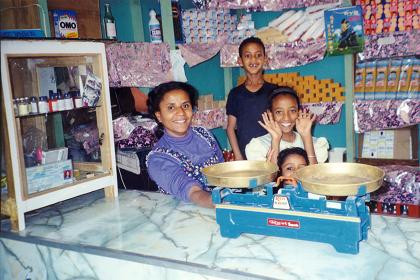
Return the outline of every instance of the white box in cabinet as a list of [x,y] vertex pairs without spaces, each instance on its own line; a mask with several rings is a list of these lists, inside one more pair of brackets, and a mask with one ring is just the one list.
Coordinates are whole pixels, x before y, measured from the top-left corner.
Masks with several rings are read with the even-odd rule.
[[27,184],[28,190],[28,194],[31,194],[42,191],[73,182],[73,175],[72,160],[66,160],[62,161],[39,165],[27,168],[26,167]]

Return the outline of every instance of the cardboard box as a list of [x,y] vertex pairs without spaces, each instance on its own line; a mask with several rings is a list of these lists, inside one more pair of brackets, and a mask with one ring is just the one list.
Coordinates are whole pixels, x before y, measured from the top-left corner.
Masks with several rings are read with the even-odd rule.
[[72,183],[73,179],[73,174],[72,161],[70,160],[63,161],[47,164],[26,168],[27,185],[28,189],[28,194],[30,194],[42,191],[56,187],[61,186],[65,184]]
[[361,154],[362,158],[383,159],[413,159],[412,143],[413,139],[411,139],[411,129],[408,127],[393,130],[373,131],[367,132],[363,134],[363,142]]
[[53,10],[52,12],[53,16],[55,32],[55,37],[58,38],[78,38],[78,31],[76,15],[75,11],[69,10]]

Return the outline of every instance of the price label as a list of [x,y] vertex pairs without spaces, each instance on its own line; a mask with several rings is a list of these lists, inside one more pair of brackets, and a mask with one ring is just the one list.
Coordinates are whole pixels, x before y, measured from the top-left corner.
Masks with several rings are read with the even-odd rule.
[[274,195],[273,208],[280,209],[284,209],[289,210],[290,208],[289,201],[288,203],[288,198],[285,196],[278,195]]

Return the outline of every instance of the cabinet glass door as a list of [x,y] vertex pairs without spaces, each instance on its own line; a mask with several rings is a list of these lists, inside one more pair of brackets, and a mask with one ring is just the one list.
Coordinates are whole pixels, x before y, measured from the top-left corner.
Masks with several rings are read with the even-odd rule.
[[18,154],[23,180],[23,192],[26,196],[30,196],[79,183],[81,181],[108,175],[110,171],[109,143],[103,138],[107,134],[105,122],[107,118],[103,98],[103,74],[100,55],[90,55],[59,56],[8,57],[12,95],[18,138]]

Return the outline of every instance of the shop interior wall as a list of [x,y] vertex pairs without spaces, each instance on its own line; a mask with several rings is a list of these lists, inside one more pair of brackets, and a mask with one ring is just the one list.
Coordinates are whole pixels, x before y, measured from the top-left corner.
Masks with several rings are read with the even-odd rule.
[[[134,13],[132,9],[140,11],[143,21],[144,39],[147,43],[150,39],[148,32],[149,10],[154,9],[160,14],[160,3],[156,0],[149,0],[141,1],[141,8],[136,4],[137,0],[101,0],[100,6],[103,14],[104,3],[110,3],[112,8],[113,15],[117,19],[118,39],[122,41],[130,42],[134,41],[133,30],[133,20],[130,15]],[[198,89],[201,95],[209,93],[213,93],[214,99],[218,100],[223,98],[229,94],[224,92],[224,70],[219,66],[220,60],[219,54],[210,60],[191,68],[186,65],[185,72],[189,82]],[[329,57],[319,62],[314,63],[299,67],[273,71],[266,71],[270,73],[298,72],[302,75],[315,75],[317,79],[331,79],[344,85],[344,60],[342,56],[336,57]],[[345,147],[345,114],[343,105],[343,109],[339,123],[334,125],[316,125],[314,131],[314,136],[318,137],[323,136],[328,139],[332,147]],[[257,28],[267,25],[269,21],[278,16],[281,12],[256,12],[251,14]],[[227,138],[224,129],[215,129],[212,131],[216,136],[223,149],[227,147]],[[239,76],[242,72],[237,68],[233,68],[233,84],[236,85]],[[184,0],[179,2],[182,9],[193,8],[191,1]],[[128,9],[133,12],[127,13]]]
[[[157,0],[100,0],[101,14],[104,15],[104,3],[110,3],[113,15],[117,21],[118,40],[125,42],[131,42],[135,41],[135,30],[136,23],[133,17],[136,11],[141,12],[142,23],[144,32],[144,41],[149,43],[150,39],[148,31],[149,12],[152,8],[160,15],[160,5]],[[220,58],[217,54],[214,58],[192,68],[185,64],[185,72],[189,83],[196,87],[201,95],[212,93],[215,100],[223,100],[225,96],[224,87],[224,81],[223,70],[220,66]],[[227,148],[227,139],[225,131],[221,128],[217,128],[212,130],[222,148]],[[194,8],[192,1],[181,1],[180,4],[183,9]],[[141,89],[147,92],[149,89]],[[140,8],[139,1],[142,3]]]

